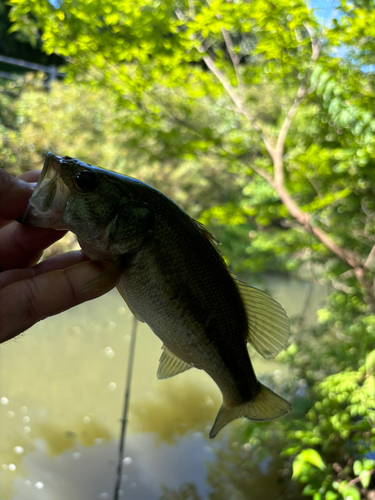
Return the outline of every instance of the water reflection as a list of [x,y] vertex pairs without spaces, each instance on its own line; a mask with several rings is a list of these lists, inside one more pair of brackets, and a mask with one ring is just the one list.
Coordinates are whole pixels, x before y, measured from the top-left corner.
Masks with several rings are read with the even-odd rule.
[[141,402],[137,401],[132,406],[132,427],[135,432],[154,432],[158,440],[163,440],[169,443],[175,442],[178,437],[182,436],[188,431],[202,431],[208,424],[212,425],[221,403],[221,397],[218,390],[208,382],[202,386],[202,378],[201,374],[189,377],[179,379],[177,377],[161,387],[157,392],[148,392],[145,400]]
[[[111,498],[113,485],[120,417],[122,413],[123,392],[132,316],[125,307],[119,295],[115,291],[101,298],[39,323],[24,335],[0,347],[0,500],[50,500]],[[220,456],[216,451],[241,422],[234,422],[213,441],[208,441],[207,436],[221,403],[221,396],[216,386],[206,374],[198,370],[190,370],[171,379],[157,381],[156,374],[162,344],[145,324],[139,324],[130,411],[130,423],[126,452],[131,461],[125,462],[122,488],[127,499],[156,500],[163,494],[162,485],[166,487],[165,494],[189,494],[189,488],[180,490],[182,483],[194,483],[197,495],[207,498],[206,462],[218,461],[222,463],[230,459],[230,453]],[[304,286],[287,283],[288,296],[277,288],[272,294],[293,314],[298,312],[304,297]],[[265,362],[258,356],[253,356],[256,374],[279,372],[281,378],[287,369],[276,362]],[[233,460],[232,467],[242,467],[239,461]],[[211,496],[216,499],[229,497]]]
[[215,451],[216,458],[214,465],[208,464],[207,480],[211,488],[209,500],[229,499],[234,500],[266,500],[291,499],[295,500],[302,498],[298,486],[290,481],[290,474],[285,475],[284,463],[285,459],[276,455],[271,446],[264,458],[258,461],[253,459],[251,447],[247,444],[242,444],[235,440],[235,435],[232,430],[231,439],[221,442],[221,447]]
[[303,498],[300,487],[296,483],[290,482],[290,471],[284,468],[284,459],[276,454],[272,448],[268,449],[265,458],[259,461],[254,459],[250,445],[246,443],[242,445],[236,440],[236,433],[232,431],[227,435],[227,439],[222,439],[220,445],[211,449],[214,460],[206,461],[207,473],[206,481],[209,487],[207,496],[201,494],[201,490],[195,482],[186,482],[177,488],[172,488],[165,485],[162,487],[163,493],[158,500],[202,500],[206,498],[210,500],[277,500],[282,499],[298,500]]
[[[114,459],[118,444],[114,441],[90,447],[79,447],[51,458],[41,449],[35,450],[26,457],[24,465],[28,472],[27,477],[16,479],[13,492],[13,500],[93,500],[113,497],[115,465]],[[157,500],[162,494],[161,477],[166,489],[178,489],[182,475],[193,482],[201,495],[206,496],[208,489],[206,482],[206,464],[215,457],[205,449],[206,441],[202,434],[190,434],[181,439],[173,447],[164,443],[156,445],[151,434],[129,435],[121,483],[122,497],[128,500]]]

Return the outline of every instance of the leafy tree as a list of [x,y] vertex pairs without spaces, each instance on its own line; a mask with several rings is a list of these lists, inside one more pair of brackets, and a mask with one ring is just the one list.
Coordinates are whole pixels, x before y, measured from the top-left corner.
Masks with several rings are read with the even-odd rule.
[[[13,24],[9,17],[10,7],[7,2],[0,0],[0,55],[47,65],[61,65],[65,60],[56,54],[47,55],[42,49],[42,44],[40,36],[37,30],[33,29],[31,38],[19,31],[13,29]],[[18,66],[10,65],[0,60],[0,70],[7,72],[22,74],[31,70]],[[25,14],[24,21],[26,25],[29,16]]]
[[[352,270],[374,308],[375,297],[362,261],[369,256],[368,244],[345,230],[345,235],[332,235],[325,212],[339,208],[351,212],[344,206],[354,202],[351,186],[345,186],[348,157],[353,158],[354,148],[346,150],[347,157],[337,159],[337,146],[346,138],[346,146],[359,140],[365,156],[357,156],[361,172],[356,172],[353,184],[358,188],[358,174],[372,178],[371,158],[365,157],[373,136],[372,116],[359,100],[364,84],[371,85],[371,78],[362,74],[360,69],[349,61],[330,55],[330,42],[337,34],[333,29],[321,33],[314,17],[303,1],[274,3],[269,1],[237,2],[216,1],[209,5],[199,2],[185,3],[142,1],[125,6],[120,0],[64,2],[55,7],[47,1],[13,0],[12,16],[15,25],[31,36],[33,27],[42,30],[45,51],[71,57],[73,72],[93,81],[92,73],[87,74],[87,69],[94,70],[95,81],[108,85],[117,92],[128,113],[122,124],[134,133],[134,146],[145,143],[151,158],[204,154],[214,155],[220,162],[242,171],[246,168],[249,179],[256,174],[264,179],[273,207],[258,215],[260,223],[286,219],[296,222],[312,234],[324,258],[330,253]],[[29,11],[36,20],[34,24],[23,20]],[[307,239],[302,236],[300,246],[307,247]],[[354,120],[360,122],[354,131],[351,126]]]
[[[32,40],[36,29],[41,30],[44,50],[70,59],[70,78],[109,90],[116,96],[121,111],[115,120],[125,137],[124,145],[140,154],[139,164],[171,165],[173,173],[179,164],[198,165],[196,180],[202,164],[213,166],[232,184],[224,197],[199,206],[197,213],[226,244],[235,271],[269,269],[315,275],[337,288],[320,314],[320,325],[306,336],[300,330],[282,358],[293,366],[300,384],[294,399],[294,418],[263,425],[247,424],[240,435],[251,445],[254,454],[271,437],[276,448],[285,455],[286,467],[305,486],[304,493],[315,500],[366,496],[374,472],[365,456],[373,448],[372,375],[367,375],[368,356],[375,348],[374,241],[375,135],[373,53],[373,7],[370,1],[339,2],[337,18],[327,27],[319,25],[313,11],[301,0],[212,1],[142,0],[130,3],[119,0],[67,0],[55,6],[47,1],[11,0],[13,24]],[[243,242],[240,247],[231,248],[232,239]],[[294,382],[284,391],[293,392]],[[285,442],[286,434],[294,444]],[[337,443],[340,453],[333,452]]]
[[[149,156],[142,148],[136,149],[132,146],[134,138],[129,131],[121,126],[123,111],[116,106],[111,95],[104,89],[88,87],[81,85],[67,85],[57,82],[46,92],[41,79],[31,79],[28,84],[19,83],[11,84],[4,88],[3,95],[12,90],[19,93],[18,99],[11,101],[3,96],[8,111],[13,117],[13,127],[9,129],[4,128],[0,142],[0,164],[14,175],[33,168],[40,168],[46,154],[50,150],[59,155],[68,154],[99,166],[141,179],[161,190],[173,199],[193,216],[197,217],[214,204],[226,203],[241,196],[241,186],[236,180],[234,175],[220,168],[209,158],[203,158],[198,164],[189,158],[178,160],[174,158],[155,158],[151,163]],[[204,195],[207,191],[211,192],[210,198]]]

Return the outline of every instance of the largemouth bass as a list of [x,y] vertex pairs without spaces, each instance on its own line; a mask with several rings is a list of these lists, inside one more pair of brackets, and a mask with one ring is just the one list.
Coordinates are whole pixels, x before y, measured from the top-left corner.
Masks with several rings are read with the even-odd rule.
[[212,438],[230,421],[242,417],[257,421],[273,420],[284,415],[292,409],[289,403],[257,380],[247,349],[248,342],[266,359],[274,358],[287,342],[289,331],[289,321],[283,308],[266,293],[236,280],[230,273],[217,247],[217,242],[204,226],[195,221],[163,194],[143,182],[96,167],[66,156],[61,157],[48,153],[40,178],[21,222],[30,225],[68,230],[76,234],[80,245],[89,258],[110,260],[112,264],[97,278],[83,288],[97,288],[116,286],[133,313],[141,321],[146,322],[163,343],[157,376],[162,379],[170,377],[194,367],[205,371],[219,387],[223,397],[223,402],[210,433]]

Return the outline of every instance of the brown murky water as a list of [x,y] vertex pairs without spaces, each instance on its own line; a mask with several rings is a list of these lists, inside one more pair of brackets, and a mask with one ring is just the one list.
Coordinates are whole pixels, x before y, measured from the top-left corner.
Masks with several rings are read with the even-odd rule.
[[[129,347],[132,316],[115,290],[106,296],[39,323],[22,336],[0,347],[0,500],[91,500],[113,498],[114,480],[127,360]],[[226,446],[231,428],[242,423],[238,421],[224,429],[215,440],[208,440],[208,433],[221,403],[220,391],[206,374],[198,370],[190,370],[171,379],[157,381],[156,374],[162,343],[144,324],[138,324],[138,329],[132,388],[129,424],[122,479],[122,498],[129,500],[157,500],[162,495],[163,487],[177,489],[184,483],[193,483],[195,491],[203,498],[208,498],[207,465],[216,460],[217,450]],[[290,316],[298,314],[303,306],[307,284],[301,282],[265,279],[273,297],[282,303]],[[287,368],[275,362],[265,362],[256,354],[252,357],[257,375],[276,373],[276,377],[286,376]],[[315,322],[315,309],[326,293],[314,286],[306,321]],[[253,493],[232,498],[261,498]]]

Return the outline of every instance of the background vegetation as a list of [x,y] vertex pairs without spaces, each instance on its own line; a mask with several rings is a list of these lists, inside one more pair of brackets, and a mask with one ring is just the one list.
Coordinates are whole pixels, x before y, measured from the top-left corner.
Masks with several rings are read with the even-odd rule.
[[[375,9],[371,0],[336,1],[316,11],[302,0],[203,1],[159,0],[67,0],[51,4],[46,0],[10,0],[11,30],[51,55],[55,53],[66,60],[67,79],[46,91],[40,79],[2,84],[0,96],[0,162],[11,173],[37,166],[48,149],[141,178],[169,195],[193,216],[206,223],[223,244],[223,251],[231,268],[246,277],[269,270],[330,284],[333,290],[315,328],[307,331],[302,318],[295,322],[291,344],[280,357],[292,367],[294,378],[283,384],[283,392],[295,407],[292,416],[268,424],[244,424],[236,437],[237,442],[219,453],[220,474],[211,473],[212,499],[225,498],[225,483],[235,480],[232,465],[235,459],[238,470],[249,474],[268,458],[278,462],[280,480],[294,479],[284,497],[297,498],[299,491],[315,500],[375,498],[375,442],[375,223],[375,105]],[[179,492],[165,491],[165,499],[199,498],[192,485],[185,485]],[[251,482],[244,482],[237,499],[247,499]]]

